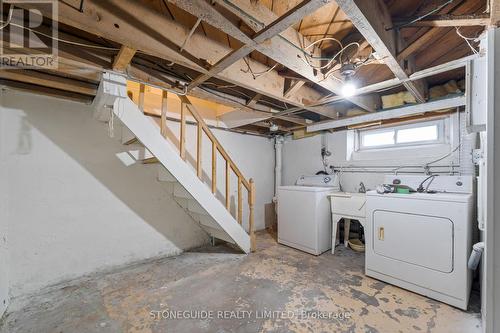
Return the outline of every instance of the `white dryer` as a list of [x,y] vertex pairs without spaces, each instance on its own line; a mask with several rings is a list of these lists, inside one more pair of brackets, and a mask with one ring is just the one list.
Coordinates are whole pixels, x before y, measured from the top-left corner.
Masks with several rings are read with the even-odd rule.
[[[473,178],[469,176],[437,176],[428,189],[438,193],[382,194],[372,191],[367,193],[366,210],[367,214],[366,241],[366,275],[373,277],[463,309],[467,309],[471,286],[471,271],[466,267],[472,244],[473,212]],[[400,183],[416,188],[426,176],[388,176],[385,183]]]
[[280,186],[278,189],[278,242],[285,245],[316,255],[320,254],[331,249],[331,219],[330,206],[328,195],[339,190],[339,182],[336,175],[319,175],[317,176],[301,176],[297,181],[295,186]]

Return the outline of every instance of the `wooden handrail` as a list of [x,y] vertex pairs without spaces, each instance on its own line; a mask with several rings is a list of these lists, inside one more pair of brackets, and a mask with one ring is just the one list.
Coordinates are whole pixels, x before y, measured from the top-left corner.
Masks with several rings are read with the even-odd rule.
[[[217,152],[219,152],[226,162],[225,169],[225,205],[227,210],[230,211],[230,191],[231,169],[238,178],[237,193],[237,221],[241,226],[243,217],[243,206],[242,185],[246,188],[248,192],[249,220],[249,232],[251,244],[251,251],[255,250],[254,216],[255,194],[255,185],[253,179],[247,181],[241,172],[212,132],[201,116],[194,107],[187,96],[179,95],[181,102],[179,150],[181,159],[186,160],[186,121],[187,111],[189,111],[197,123],[197,145],[196,172],[198,177],[202,180],[203,172],[202,163],[203,133],[205,133],[212,143],[212,177],[211,190],[214,195],[217,191]],[[167,91],[162,91],[161,119],[160,126],[160,130],[163,137],[167,138]],[[144,112],[145,91],[145,85],[141,83],[140,88],[138,104],[139,108]]]
[[236,166],[236,165],[230,157],[216,137],[213,134],[210,129],[206,124],[201,116],[194,108],[192,104],[189,99],[185,96],[179,95],[180,100],[186,105],[190,112],[197,122],[201,123],[204,131],[212,142],[215,142],[219,151],[226,161],[230,162],[231,167],[237,176],[242,178],[243,185],[250,191],[250,185],[248,181],[244,177],[240,170]]

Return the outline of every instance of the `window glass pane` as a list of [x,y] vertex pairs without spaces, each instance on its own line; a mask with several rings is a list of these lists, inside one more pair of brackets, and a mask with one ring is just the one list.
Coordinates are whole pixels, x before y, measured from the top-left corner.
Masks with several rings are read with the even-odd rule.
[[394,132],[392,129],[391,131],[374,133],[367,133],[363,134],[362,139],[362,145],[365,147],[373,147],[387,145],[393,145],[394,143]]
[[406,143],[424,141],[434,141],[438,139],[438,125],[430,125],[432,126],[427,126],[415,128],[402,129],[397,131],[397,143]]

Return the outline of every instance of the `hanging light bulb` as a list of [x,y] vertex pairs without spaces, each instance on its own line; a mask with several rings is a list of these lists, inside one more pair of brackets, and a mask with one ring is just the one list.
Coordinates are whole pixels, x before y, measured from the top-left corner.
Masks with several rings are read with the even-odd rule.
[[270,130],[271,132],[275,132],[279,130],[279,129],[278,125],[277,125],[273,123],[271,123],[270,126]]
[[341,90],[341,92],[344,97],[350,97],[354,95],[356,91],[356,87],[351,81],[345,80]]
[[340,70],[341,75],[344,77],[344,81],[341,90],[343,97],[349,97],[354,95],[356,91],[356,87],[353,82],[352,79],[356,72],[356,68],[353,64],[347,63],[349,64],[343,64]]

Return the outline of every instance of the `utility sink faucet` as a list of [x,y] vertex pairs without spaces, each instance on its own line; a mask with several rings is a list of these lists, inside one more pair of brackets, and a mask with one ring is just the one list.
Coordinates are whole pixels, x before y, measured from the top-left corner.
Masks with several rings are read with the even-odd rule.
[[358,192],[361,193],[366,193],[366,188],[363,182],[360,182],[359,187],[360,185]]

